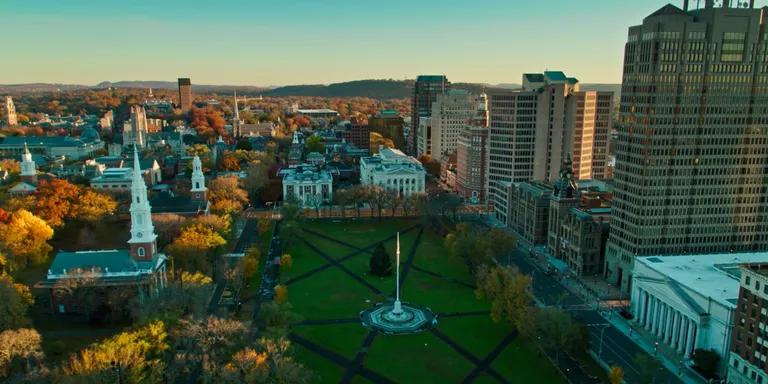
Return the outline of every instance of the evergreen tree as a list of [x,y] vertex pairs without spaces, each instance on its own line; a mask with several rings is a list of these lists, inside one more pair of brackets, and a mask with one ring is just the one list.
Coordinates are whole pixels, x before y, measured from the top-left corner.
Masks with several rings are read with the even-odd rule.
[[391,276],[393,271],[392,263],[390,258],[382,243],[379,243],[374,250],[373,254],[370,260],[370,269],[372,274],[376,276],[382,277]]

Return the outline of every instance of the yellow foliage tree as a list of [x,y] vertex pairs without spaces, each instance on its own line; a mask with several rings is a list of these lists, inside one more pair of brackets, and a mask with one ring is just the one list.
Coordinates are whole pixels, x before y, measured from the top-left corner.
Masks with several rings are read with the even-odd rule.
[[165,351],[169,350],[168,337],[164,323],[157,321],[134,331],[123,332],[89,347],[72,357],[62,366],[57,378],[56,382],[82,382],[112,375],[112,380],[116,380],[114,375],[121,375],[117,381],[126,382],[161,382],[165,364],[162,358]]
[[274,287],[275,300],[274,298],[275,302],[279,304],[283,304],[287,302],[288,296],[288,291],[286,286],[281,284],[278,285]]
[[530,278],[512,267],[490,267],[481,264],[476,273],[476,280],[477,286],[476,295],[481,298],[488,298],[491,302],[491,317],[496,322],[507,320],[521,332],[525,333],[533,328],[534,322],[531,313],[531,298],[529,292]]
[[90,189],[86,189],[79,197],[78,202],[75,206],[75,211],[74,216],[82,221],[95,222],[106,216],[114,214],[117,208],[117,202],[109,195],[96,192]]
[[624,376],[624,372],[622,368],[619,366],[615,365],[610,368],[610,370],[608,374],[609,382],[612,384],[619,384],[623,383]]
[[12,263],[17,266],[27,266],[44,263],[47,259],[48,255],[52,248],[47,242],[53,235],[53,229],[42,219],[34,215],[30,212],[24,209],[20,209],[12,214],[10,220],[6,223],[0,223],[0,231],[3,235],[0,239],[0,246],[10,257]]
[[174,263],[176,267],[189,271],[208,271],[210,262],[207,256],[211,256],[213,251],[227,242],[219,234],[209,227],[201,224],[193,224],[183,229],[181,233],[166,249],[167,253],[174,257]]

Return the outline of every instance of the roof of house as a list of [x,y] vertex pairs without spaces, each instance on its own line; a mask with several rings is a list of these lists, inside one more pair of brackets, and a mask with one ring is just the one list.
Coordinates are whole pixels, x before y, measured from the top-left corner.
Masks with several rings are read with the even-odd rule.
[[86,145],[86,143],[79,139],[68,136],[8,136],[0,144],[0,146],[11,147],[23,146],[25,143],[29,146],[62,147],[78,147]]
[[688,15],[688,13],[674,5],[670,4],[666,4],[666,5],[654,12],[647,17],[663,16],[676,15]]
[[129,249],[115,250],[71,251],[58,251],[48,271],[46,280],[37,284],[43,286],[54,284],[58,280],[62,279],[90,275],[99,279],[99,283],[104,284],[124,282],[133,282],[144,279],[164,264],[166,259],[163,254],[156,254],[152,260],[144,261],[137,261],[132,258]]

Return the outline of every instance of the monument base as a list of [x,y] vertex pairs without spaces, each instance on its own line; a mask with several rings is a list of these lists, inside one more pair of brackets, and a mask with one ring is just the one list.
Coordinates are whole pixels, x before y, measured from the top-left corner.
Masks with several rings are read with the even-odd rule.
[[437,318],[429,308],[416,306],[411,305],[407,303],[401,303],[400,308],[400,314],[395,311],[395,303],[392,302],[378,303],[375,307],[360,312],[360,317],[362,324],[368,328],[390,335],[399,334],[408,334],[417,333],[431,328],[435,326],[437,322]]

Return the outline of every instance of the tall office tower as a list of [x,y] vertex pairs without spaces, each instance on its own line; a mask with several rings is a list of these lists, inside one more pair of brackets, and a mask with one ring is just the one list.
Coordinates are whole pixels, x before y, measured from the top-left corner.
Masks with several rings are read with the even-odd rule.
[[18,125],[18,121],[16,112],[12,97],[6,95],[5,100],[4,108],[2,116],[6,122],[7,125],[11,126]]
[[411,154],[415,154],[417,150],[417,144],[418,132],[420,125],[420,118],[431,116],[433,103],[436,99],[437,95],[445,93],[450,88],[451,84],[444,75],[419,75],[414,85],[414,91],[412,99],[412,112],[411,127],[407,143],[407,151]]
[[178,81],[179,103],[181,109],[183,113],[187,113],[191,109],[192,105],[192,100],[191,80],[188,78],[179,78]]
[[472,203],[476,204],[486,199],[486,189],[488,169],[487,163],[488,119],[488,108],[487,97],[484,93],[477,97],[475,114],[470,120],[459,132],[456,148],[456,185],[457,193]]
[[578,80],[558,71],[552,71],[538,74],[523,74],[523,90],[502,90],[491,92],[489,102],[490,128],[488,153],[489,159],[488,194],[497,219],[503,223],[507,222],[507,193],[510,183],[533,181],[555,182],[566,155],[571,154],[574,178],[578,180],[605,178],[608,137],[611,128],[611,108],[612,92],[580,91]]
[[428,126],[423,124],[418,131],[417,156],[427,154],[438,160],[455,152],[460,131],[475,115],[478,108],[479,96],[465,90],[451,89],[442,94],[438,94],[432,105],[430,120]]
[[645,18],[642,24],[630,27],[625,52],[619,128],[616,143],[615,190],[611,228],[606,255],[606,279],[629,291],[635,256],[742,251],[768,248],[768,217],[766,213],[768,166],[768,30],[768,8],[753,9],[754,2],[733,9],[727,0],[718,8],[709,0],[703,8],[690,10],[667,5]]

